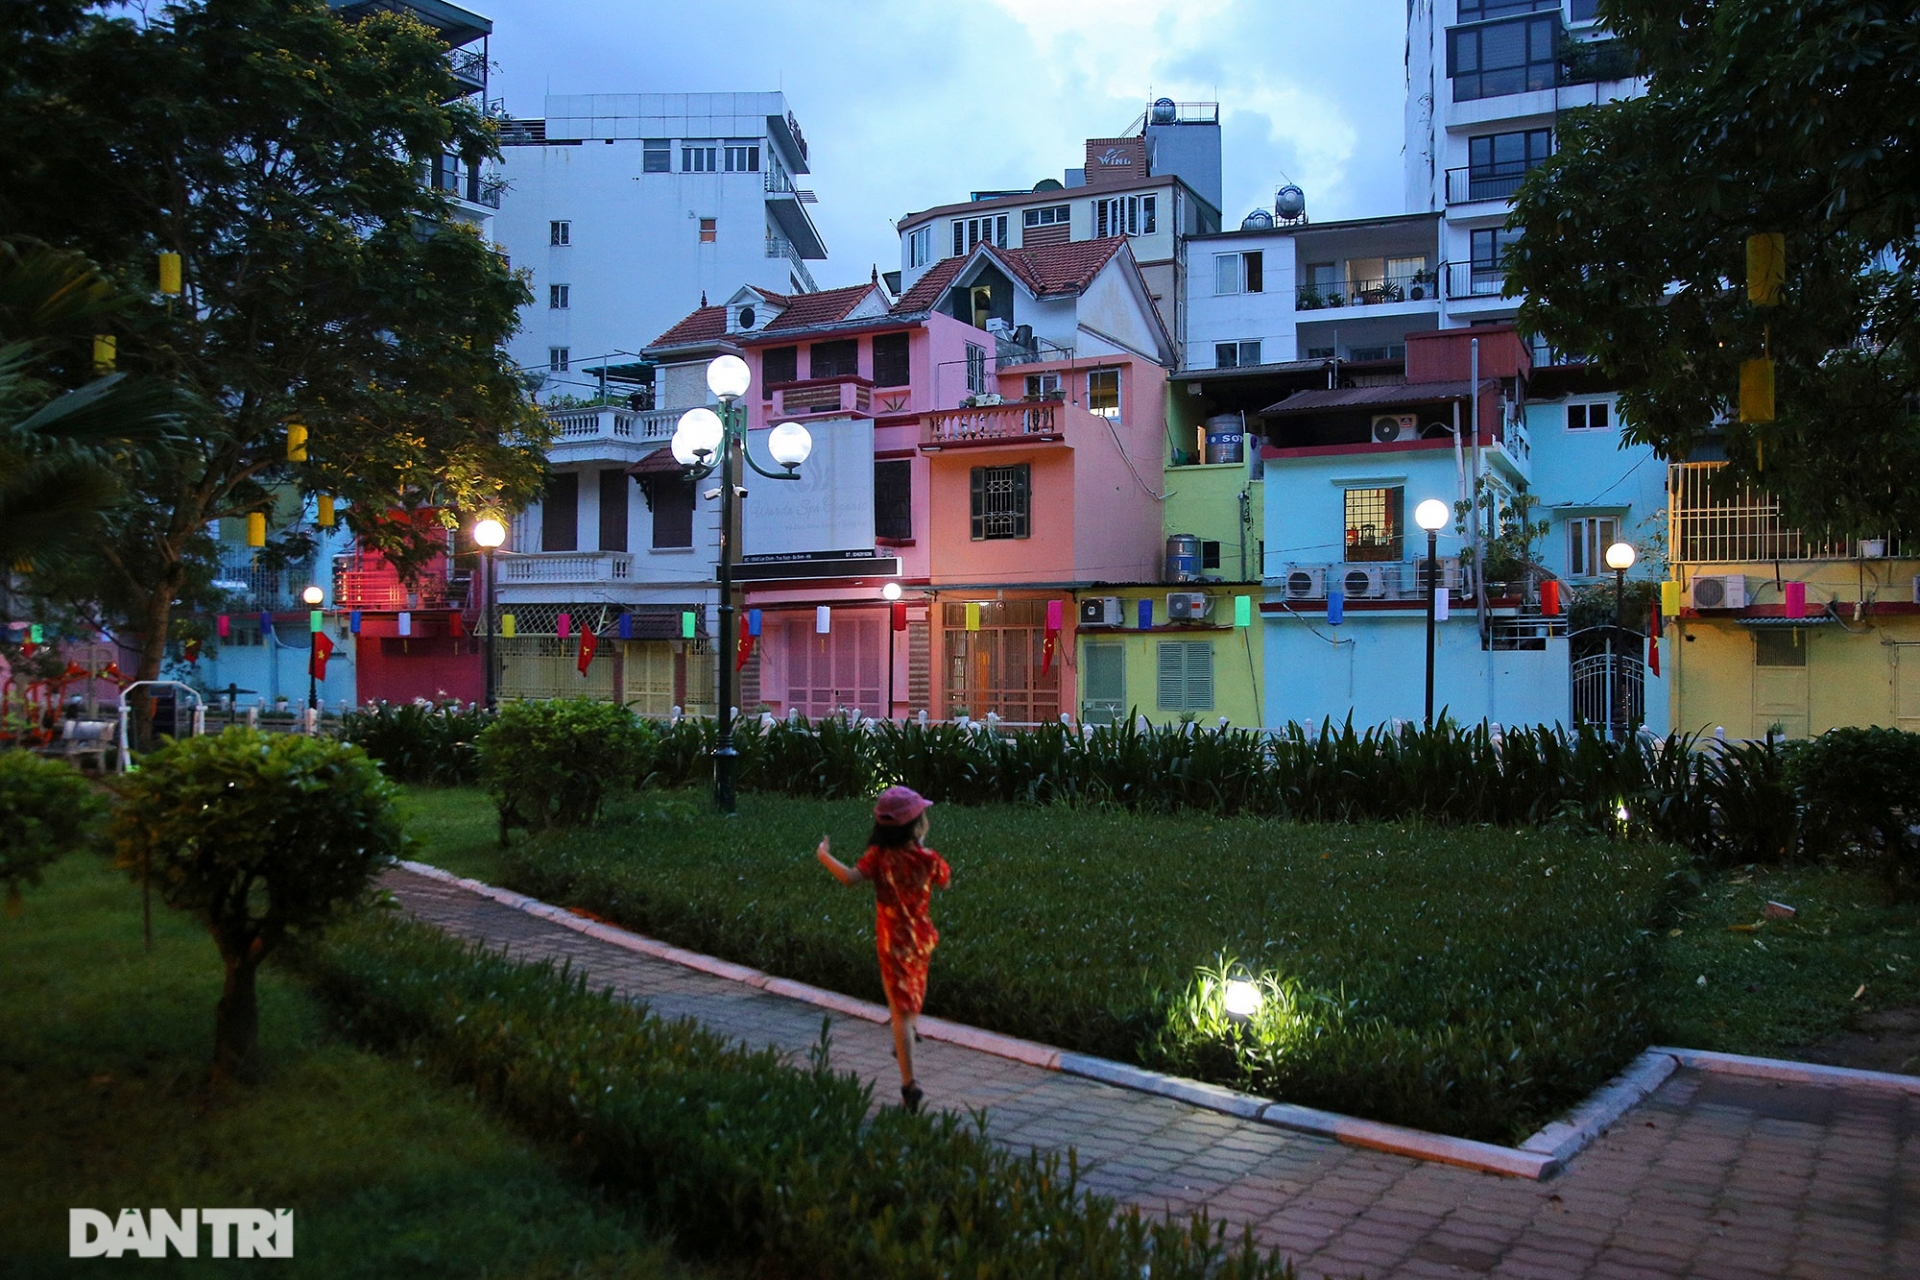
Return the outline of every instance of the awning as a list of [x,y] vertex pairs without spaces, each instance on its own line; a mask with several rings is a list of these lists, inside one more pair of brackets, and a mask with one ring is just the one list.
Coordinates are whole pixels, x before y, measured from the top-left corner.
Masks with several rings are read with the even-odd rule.
[[684,476],[687,470],[673,457],[671,447],[661,447],[650,453],[627,469],[627,474],[641,479],[665,476]]
[[[1451,400],[1465,400],[1470,396],[1471,384],[1465,379],[1454,381],[1392,384],[1377,386],[1304,390],[1259,411],[1263,417],[1322,412],[1331,409],[1360,409],[1401,407]],[[1481,390],[1498,389],[1500,383],[1493,379],[1482,379]]]
[[1830,613],[1823,611],[1796,618],[1773,615],[1740,615],[1732,619],[1740,625],[1748,627],[1768,629],[1797,628],[1825,625],[1836,621]]

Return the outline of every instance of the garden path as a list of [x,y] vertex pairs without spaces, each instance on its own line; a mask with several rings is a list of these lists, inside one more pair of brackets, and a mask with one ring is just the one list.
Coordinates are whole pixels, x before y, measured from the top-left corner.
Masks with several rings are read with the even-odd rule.
[[[1206,1207],[1215,1217],[1252,1227],[1261,1242],[1292,1258],[1303,1277],[1502,1277],[1706,1278],[1920,1276],[1920,1096],[1816,1084],[1779,1084],[1681,1069],[1548,1182],[1505,1177],[1340,1144],[930,1039],[915,1050],[930,1105],[986,1109],[993,1137],[1011,1148],[1077,1149],[1085,1186],[1152,1211]],[[531,960],[570,961],[576,970],[669,1018],[688,1017],[755,1046],[774,1045],[802,1059],[821,1034],[821,1008],[617,947],[446,882],[395,870],[383,881],[408,911],[448,931]],[[832,1063],[875,1082],[878,1099],[896,1097],[897,1079],[886,1025],[832,1015]]]

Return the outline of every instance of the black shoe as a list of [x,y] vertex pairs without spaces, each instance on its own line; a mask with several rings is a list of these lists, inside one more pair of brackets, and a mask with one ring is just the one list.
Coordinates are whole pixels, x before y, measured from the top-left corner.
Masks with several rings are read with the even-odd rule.
[[903,1085],[901,1090],[902,1106],[907,1112],[915,1114],[919,1113],[924,1094],[917,1084]]

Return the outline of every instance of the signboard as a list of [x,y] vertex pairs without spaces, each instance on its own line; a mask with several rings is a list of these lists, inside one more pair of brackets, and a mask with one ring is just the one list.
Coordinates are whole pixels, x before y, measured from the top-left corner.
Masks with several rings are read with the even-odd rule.
[[[742,550],[745,560],[774,556],[787,561],[813,558],[842,559],[856,551],[871,555],[874,544],[874,430],[871,420],[836,418],[804,423],[813,440],[812,453],[800,468],[798,481],[774,481],[749,474],[745,480],[750,496],[742,503]],[[757,459],[765,463],[765,432],[754,431],[751,445]]]

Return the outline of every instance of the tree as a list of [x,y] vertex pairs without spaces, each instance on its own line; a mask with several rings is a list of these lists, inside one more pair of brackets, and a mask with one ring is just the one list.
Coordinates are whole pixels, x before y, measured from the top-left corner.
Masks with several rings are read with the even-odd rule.
[[255,984],[259,964],[287,939],[316,931],[365,899],[374,877],[400,853],[405,840],[394,804],[395,789],[359,748],[304,735],[268,735],[242,727],[182,740],[149,755],[127,780],[113,827],[119,863],[138,878],[149,879],[166,904],[201,918],[219,950],[227,975],[216,1013],[214,1067],[216,1080],[246,1080],[255,1074],[258,1024]]
[[[1522,182],[1509,225],[1523,232],[1507,260],[1510,290],[1526,290],[1520,323],[1561,349],[1587,354],[1621,391],[1627,438],[1679,460],[1721,431],[1732,475],[1778,495],[1787,519],[1818,535],[1920,534],[1920,239],[1920,13],[1911,5],[1865,0],[1785,0],[1767,5],[1716,0],[1600,0],[1605,23],[1633,49],[1650,82],[1647,96],[1562,114],[1556,154]],[[1745,253],[1749,234],[1784,233],[1787,280],[1779,306],[1759,306],[1747,299]],[[1736,410],[1741,363],[1769,354],[1776,363],[1777,415],[1770,423],[1741,423]]]
[[38,884],[43,868],[84,842],[102,807],[96,791],[72,765],[19,750],[0,750],[0,893],[7,915],[19,914],[22,887]]
[[[172,382],[190,398],[185,428],[194,445],[136,476],[134,498],[102,523],[88,572],[41,580],[43,590],[100,600],[141,636],[140,678],[159,674],[174,608],[206,585],[210,520],[272,510],[275,486],[343,498],[355,537],[408,563],[427,551],[416,523],[386,518],[396,509],[432,505],[449,513],[528,501],[543,475],[545,426],[500,346],[530,296],[525,284],[420,176],[427,159],[449,152],[472,160],[495,151],[491,124],[461,96],[438,37],[416,21],[388,13],[345,24],[320,0],[199,0],[135,22],[72,0],[0,7],[0,155],[0,229],[83,250],[123,286],[147,299],[132,315],[120,350],[121,367]],[[160,253],[180,255],[184,291],[176,298],[155,295]],[[309,462],[288,462],[285,434],[294,422],[310,429]]]

